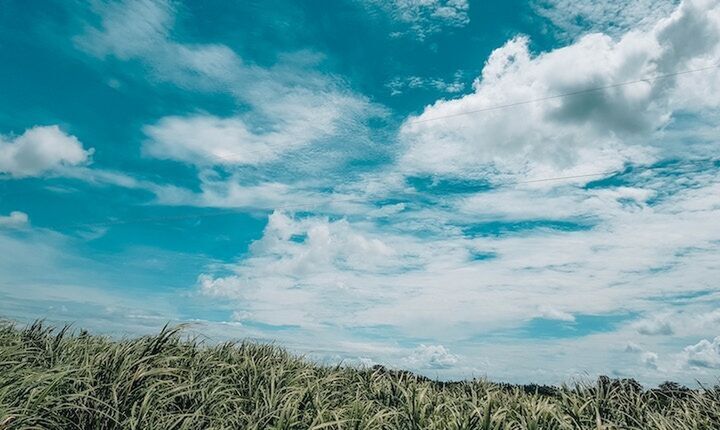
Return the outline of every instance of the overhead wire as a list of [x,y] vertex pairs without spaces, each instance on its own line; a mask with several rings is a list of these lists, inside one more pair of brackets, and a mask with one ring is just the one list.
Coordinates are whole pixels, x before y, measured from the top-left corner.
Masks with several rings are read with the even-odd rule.
[[[415,124],[441,120],[462,116],[503,109],[579,95],[646,82],[651,82],[687,74],[711,70],[720,67],[720,63],[710,66],[654,76],[602,86],[595,87],[538,98],[490,106],[483,108],[434,117],[417,119],[407,122],[407,124]],[[67,224],[66,227],[95,227],[150,222],[156,222],[195,219],[229,215],[241,213],[240,209],[250,209],[258,211],[270,211],[260,207],[248,205],[231,210],[211,213],[127,219],[113,219],[102,221],[86,223]],[[606,176],[622,173],[618,170],[575,175],[544,178],[504,182],[494,185],[493,189],[514,185],[557,181]],[[365,197],[334,198],[325,196],[326,200],[325,205],[336,203],[345,203],[349,202],[366,203],[369,199]],[[273,206],[272,210],[286,210],[318,207],[323,205],[322,201],[310,203],[278,206]],[[230,154],[214,157],[227,161],[232,162],[231,156],[239,156],[239,154]],[[21,194],[18,192],[0,194],[1,197],[13,194]],[[689,160],[690,161],[708,161],[707,159]],[[653,169],[653,166],[648,166],[644,169]]]
[[[250,212],[262,212],[295,210],[307,208],[314,209],[339,203],[368,203],[369,197],[329,197],[325,194],[324,201],[308,203],[275,206],[270,204],[265,208],[251,205],[239,206],[227,210],[209,213],[137,218],[115,219],[95,222],[67,224],[62,226],[68,228],[89,228],[141,223],[162,223],[195,219],[201,219],[231,215],[235,215]],[[577,179],[592,177],[608,177],[614,175],[622,174],[624,170],[612,170],[586,174],[562,176],[524,180],[503,182],[492,185],[488,192],[517,185]],[[710,159],[692,159],[675,163],[673,167],[706,163],[710,164],[720,162],[720,160]],[[668,166],[660,165],[649,165],[647,166],[634,166],[632,171],[636,172],[668,168]]]
[[552,95],[538,98],[490,106],[483,108],[459,112],[451,114],[413,120],[408,122],[408,124],[414,124],[423,123],[479,113],[542,102],[567,97],[576,96],[609,89],[648,82],[652,82],[682,75],[717,69],[720,64],[714,64],[714,65],[701,68],[687,70],[629,81],[601,86],[586,88],[580,90]]

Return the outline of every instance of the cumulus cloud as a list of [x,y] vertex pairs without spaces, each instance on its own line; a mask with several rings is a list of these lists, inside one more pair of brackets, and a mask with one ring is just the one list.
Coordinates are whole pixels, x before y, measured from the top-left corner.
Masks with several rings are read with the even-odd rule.
[[668,321],[661,319],[651,319],[642,321],[637,325],[637,330],[639,334],[654,336],[655,335],[661,335],[666,336],[674,334],[673,326]]
[[[646,31],[630,31],[618,40],[600,33],[586,35],[568,46],[536,55],[530,52],[527,37],[518,36],[493,52],[479,77],[473,84],[474,93],[452,100],[440,100],[429,106],[418,116],[410,117],[401,128],[400,138],[407,149],[399,162],[409,172],[482,177],[491,173],[508,172],[532,178],[591,173],[618,169],[626,162],[648,162],[658,153],[648,136],[667,125],[675,111],[707,107],[707,97],[682,100],[678,97],[694,85],[696,77],[691,75],[647,81],[631,85],[606,87],[613,84],[714,65],[718,58],[720,35],[720,7],[717,1],[690,0],[684,3],[670,16]],[[599,87],[605,89],[468,115],[454,115],[519,101],[532,100]],[[706,79],[717,81],[720,77],[717,70],[708,70]]]
[[[413,257],[405,250],[394,248],[387,238],[351,225],[345,220],[332,221],[326,218],[315,218],[295,219],[277,211],[270,216],[262,238],[251,245],[251,255],[233,268],[235,275],[218,277],[203,274],[199,280],[201,291],[210,295],[240,299],[248,305],[246,316],[272,324],[295,324],[311,326],[323,321],[342,324],[343,320],[348,321],[349,314],[342,316],[350,305],[370,299],[373,295],[382,294],[375,283],[385,274],[392,273],[400,268],[403,263],[412,261]],[[287,308],[289,312],[281,313],[274,312],[277,304]],[[374,279],[368,284],[364,280]]]
[[19,211],[12,211],[9,215],[5,216],[0,215],[0,228],[4,227],[9,228],[19,228],[28,225],[29,219],[28,215],[26,213]]
[[539,316],[543,318],[554,320],[570,322],[575,322],[575,317],[571,314],[551,307],[545,306],[541,306],[539,310]]
[[643,352],[643,348],[639,345],[633,342],[627,342],[625,346],[624,351],[630,353]]
[[451,353],[442,345],[429,345],[421,344],[404,360],[410,368],[417,369],[445,369],[450,368],[456,365],[460,357]]
[[[707,297],[700,295],[696,298],[683,298],[683,306],[679,307],[672,312],[665,313],[659,316],[643,319],[632,323],[630,326],[635,332],[643,336],[673,336],[677,338],[692,336],[696,336],[702,334],[712,333],[720,322],[720,310],[713,307],[708,308],[704,306],[699,307],[689,312],[687,306],[700,304],[706,302],[713,304],[716,297],[712,294],[708,294]],[[642,341],[651,341],[647,337]],[[660,343],[664,339],[658,339]],[[671,297],[666,300],[672,300]]]
[[628,353],[639,354],[639,361],[642,366],[647,369],[654,370],[658,370],[658,361],[659,357],[658,354],[652,351],[647,351],[641,346],[631,341],[626,343],[624,350],[624,352]]
[[4,173],[14,177],[20,177],[37,176],[54,170],[63,166],[73,166],[86,163],[93,150],[85,150],[79,140],[74,136],[66,134],[57,125],[51,126],[36,126],[29,129],[19,136],[0,136],[0,173]]
[[684,350],[682,355],[684,365],[691,367],[695,367],[711,369],[720,369],[720,335],[711,341],[704,339],[694,345],[687,346]]
[[701,326],[713,327],[717,327],[720,323],[720,309],[716,309],[716,310],[702,314],[698,318],[699,322]]
[[[200,288],[205,294],[233,299],[247,311],[248,318],[271,324],[289,324],[311,327],[323,324],[345,327],[391,323],[384,313],[395,314],[393,323],[403,330],[413,326],[418,319],[429,318],[434,319],[435,315],[419,313],[411,309],[438,294],[450,296],[437,303],[433,312],[443,314],[460,297],[452,298],[453,293],[465,287],[466,282],[460,282],[443,291],[436,289],[437,275],[470,258],[470,244],[461,238],[454,240],[423,240],[413,235],[379,230],[370,222],[350,222],[346,219],[334,220],[322,217],[294,218],[276,211],[269,219],[262,238],[251,245],[249,255],[230,268],[235,274],[214,276],[210,273],[200,276]],[[454,317],[462,319],[468,316],[464,312]],[[285,308],[287,312],[276,312],[278,306]]]
[[658,355],[653,352],[648,351],[642,353],[640,359],[642,364],[646,367],[652,369],[658,369]]
[[326,218],[294,219],[280,212],[275,212],[270,216],[262,239],[252,244],[252,251],[259,253],[268,253],[289,257],[282,261],[282,266],[289,272],[295,274],[306,274],[322,272],[331,267],[341,266],[353,270],[375,271],[393,265],[393,258],[396,251],[387,245],[381,238],[363,234],[344,220],[332,221]]

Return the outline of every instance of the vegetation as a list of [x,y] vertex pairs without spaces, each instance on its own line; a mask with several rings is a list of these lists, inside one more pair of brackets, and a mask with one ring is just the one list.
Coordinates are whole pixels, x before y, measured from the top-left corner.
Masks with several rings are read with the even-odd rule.
[[435,381],[406,372],[391,371],[379,366],[370,369],[318,366],[276,347],[251,343],[233,343],[211,346],[183,337],[178,328],[166,329],[155,336],[119,341],[65,329],[57,331],[38,322],[24,329],[0,322],[0,429],[413,429],[720,429],[720,388],[693,390],[669,383],[648,391],[632,380],[613,380],[601,377],[596,384],[569,387],[515,386],[476,380],[450,383]]

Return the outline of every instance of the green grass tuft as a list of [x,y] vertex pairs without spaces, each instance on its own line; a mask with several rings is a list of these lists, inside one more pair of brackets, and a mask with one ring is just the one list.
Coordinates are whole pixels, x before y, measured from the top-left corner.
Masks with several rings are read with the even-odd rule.
[[0,429],[409,429],[668,429],[720,429],[720,388],[692,390],[669,383],[648,391],[632,380],[613,380],[602,377],[594,384],[569,387],[515,386],[478,380],[451,383],[435,381],[406,372],[391,371],[379,366],[371,369],[319,366],[292,355],[278,347],[252,343],[228,343],[212,346],[182,337],[179,328],[166,328],[154,336],[119,341],[65,329],[55,330],[39,322],[22,329],[8,323],[0,323]]

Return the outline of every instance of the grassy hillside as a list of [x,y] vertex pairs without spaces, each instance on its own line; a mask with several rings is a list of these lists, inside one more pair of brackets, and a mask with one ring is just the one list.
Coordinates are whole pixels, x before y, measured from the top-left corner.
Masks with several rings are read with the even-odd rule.
[[389,371],[383,368],[363,369],[317,366],[273,346],[244,343],[204,346],[180,336],[177,329],[162,330],[157,336],[115,341],[81,332],[55,331],[38,323],[23,329],[0,323],[0,429],[310,429],[669,429],[720,429],[720,387],[699,392],[668,384],[649,392],[630,380],[610,380],[602,377],[592,386],[561,387],[513,386],[482,381],[441,383],[404,372]]

